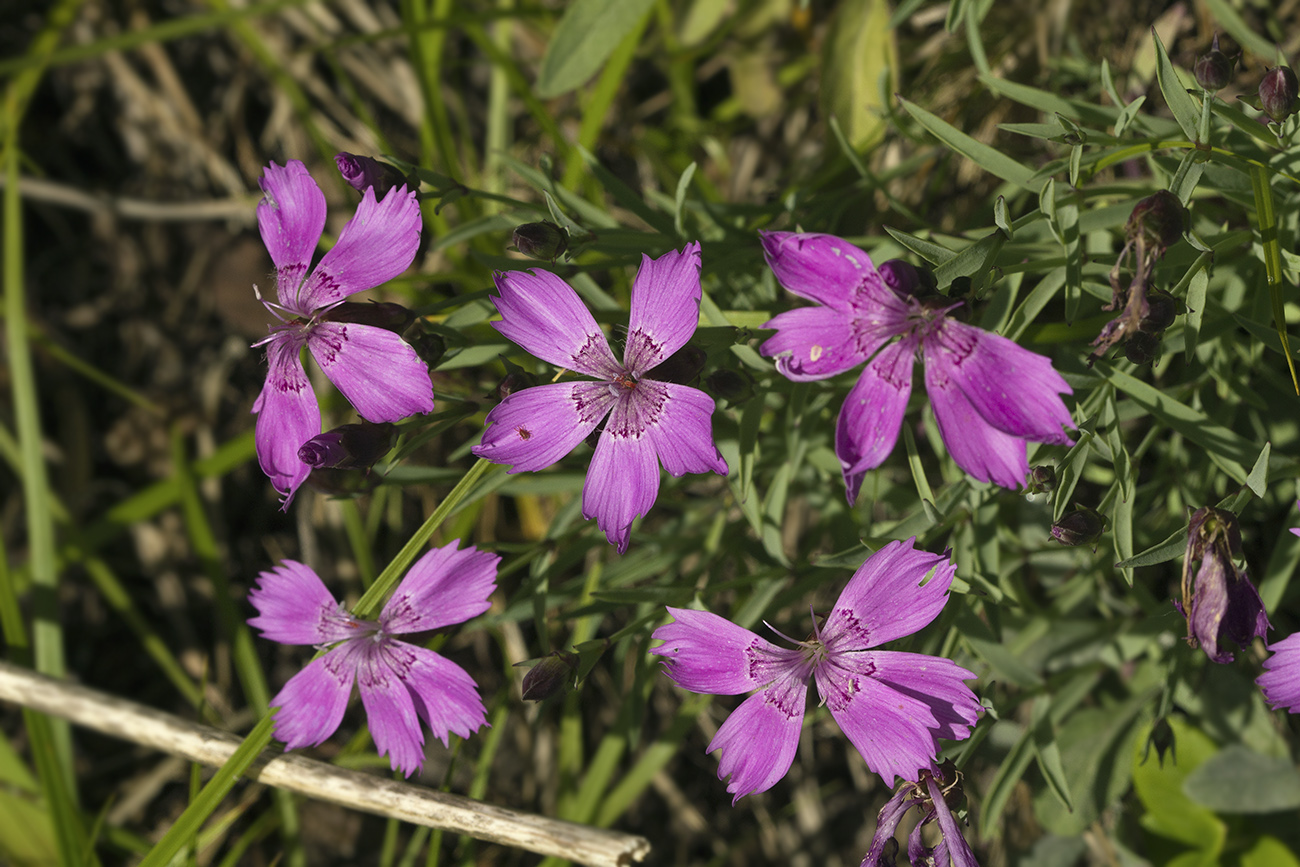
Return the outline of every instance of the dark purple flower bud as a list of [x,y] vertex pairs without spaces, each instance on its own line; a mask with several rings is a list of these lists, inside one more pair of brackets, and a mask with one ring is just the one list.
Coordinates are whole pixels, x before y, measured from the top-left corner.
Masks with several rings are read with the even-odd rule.
[[1029,488],[1033,493],[1046,493],[1055,490],[1058,482],[1054,468],[1050,465],[1041,465],[1033,468],[1030,475]]
[[718,368],[705,377],[706,390],[715,397],[726,399],[729,403],[734,404],[744,401],[753,395],[753,380],[746,371],[727,368]]
[[1141,238],[1148,248],[1152,248],[1157,256],[1163,255],[1164,250],[1178,241],[1184,229],[1185,215],[1181,201],[1171,192],[1162,190],[1139,201],[1135,206],[1126,225],[1126,236],[1131,243]]
[[648,379],[685,385],[693,381],[700,374],[707,358],[707,353],[698,347],[688,343],[655,367],[647,371],[644,375]]
[[540,221],[521,225],[514,230],[512,240],[513,246],[526,256],[537,259],[553,262],[568,249],[568,235],[559,225],[549,221]]
[[571,685],[574,681],[579,659],[577,654],[554,652],[542,659],[525,674],[521,686],[523,699],[540,702],[557,694]]
[[601,421],[591,433],[586,437],[584,441],[590,448],[595,449],[599,442],[601,436],[605,429],[607,419]]
[[417,317],[413,311],[399,304],[391,302],[354,302],[346,301],[327,310],[317,318],[321,321],[346,322],[378,327],[400,335],[407,330]]
[[1155,359],[1159,353],[1160,340],[1155,334],[1140,330],[1133,333],[1124,344],[1125,357],[1135,364],[1141,365],[1149,363]]
[[429,329],[421,319],[403,338],[415,351],[431,370],[435,368],[447,351],[447,344],[442,335]]
[[1276,122],[1284,121],[1293,112],[1300,88],[1298,85],[1296,73],[1288,67],[1276,67],[1264,74],[1259,87],[1259,97],[1261,108]]
[[1225,87],[1230,81],[1233,64],[1231,60],[1220,50],[1218,37],[1216,33],[1213,39],[1211,49],[1197,59],[1194,69],[1194,75],[1198,84],[1204,89],[1211,92],[1215,92]]
[[390,451],[397,436],[397,428],[394,424],[363,422],[341,426],[313,437],[300,447],[298,457],[304,463],[316,469],[353,469],[368,468]]
[[511,394],[537,385],[538,381],[536,376],[521,369],[509,372],[498,386],[498,395],[503,400]]
[[1171,753],[1176,762],[1176,735],[1167,717],[1162,716],[1153,723],[1152,729],[1148,737],[1147,748],[1154,747],[1157,753],[1159,763],[1162,767],[1166,753]]
[[[1188,620],[1188,641],[1193,647],[1200,646],[1210,660],[1219,663],[1232,662],[1234,655],[1221,647],[1226,640],[1244,649],[1254,637],[1263,637],[1269,626],[1262,602],[1245,569],[1238,569],[1232,558],[1241,552],[1240,531],[1236,516],[1224,510],[1204,508],[1193,513],[1189,525],[1189,533],[1182,578],[1182,599],[1174,604]],[[1191,565],[1199,557],[1200,564],[1193,578]]]
[[376,199],[382,199],[393,188],[404,185],[414,187],[414,183],[395,167],[370,157],[356,155],[341,151],[335,158],[337,167],[346,182],[355,189],[364,193],[367,188],[373,187]]
[[1147,314],[1140,319],[1139,326],[1140,330],[1157,336],[1173,324],[1177,313],[1177,303],[1173,296],[1167,292],[1155,289],[1149,289],[1146,298],[1148,309]]
[[1104,529],[1104,520],[1096,511],[1086,508],[1079,508],[1064,516],[1052,525],[1049,532],[1052,538],[1065,546],[1079,546],[1093,544],[1100,538]]
[[915,296],[921,288],[922,284],[919,270],[909,262],[899,259],[893,259],[885,262],[878,266],[877,270],[887,286],[901,296]]

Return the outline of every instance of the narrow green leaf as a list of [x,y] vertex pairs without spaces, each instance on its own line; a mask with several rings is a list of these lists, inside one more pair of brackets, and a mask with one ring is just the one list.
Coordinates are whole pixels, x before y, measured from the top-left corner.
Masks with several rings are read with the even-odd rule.
[[1128,559],[1116,563],[1114,567],[1126,569],[1154,565],[1174,560],[1185,552],[1187,539],[1188,528],[1184,526],[1156,545]]
[[697,163],[693,161],[683,172],[677,184],[675,199],[674,224],[677,236],[685,239],[685,232],[683,220],[686,197],[692,179],[697,169]]
[[973,161],[982,168],[995,176],[1037,193],[1042,184],[1035,181],[1033,171],[999,151],[972,138],[931,113],[904,98],[899,97],[904,109],[926,129],[949,148]]
[[1263,497],[1267,486],[1268,470],[1268,463],[1271,450],[1271,443],[1266,442],[1259,456],[1247,477],[1246,484],[1256,496]]
[[[1207,293],[1209,281],[1208,264],[1212,256],[1212,253],[1202,253],[1189,271],[1186,277],[1186,302],[1187,312],[1184,325],[1185,333],[1185,359],[1190,362],[1195,354],[1207,302]],[[1174,292],[1178,292],[1178,287],[1174,287]]]
[[956,254],[951,250],[937,243],[923,239],[903,231],[895,229],[889,226],[885,226],[885,231],[892,237],[910,251],[934,265],[942,265],[954,258]]
[[1007,240],[1013,239],[1013,233],[1004,196],[999,195],[995,201],[994,210],[994,219],[995,223],[1003,232]]
[[580,86],[595,75],[625,36],[635,29],[652,8],[654,0],[576,0],[566,10],[547,46],[542,62],[536,89],[543,98],[557,97]]
[[1156,77],[1163,96],[1180,127],[1189,140],[1197,141],[1199,111],[1169,58],[1157,32],[1153,26],[1151,31],[1157,55]]
[[1061,759],[1061,755],[1049,714],[1050,700],[1048,696],[1041,696],[1034,703],[1032,714],[1030,732],[1036,760],[1039,768],[1053,793],[1068,810],[1074,809],[1069,787]]
[[852,150],[860,153],[874,147],[883,137],[888,122],[879,82],[883,75],[896,83],[898,66],[893,32],[889,27],[889,3],[885,0],[858,0],[858,2],[839,4],[832,21],[822,55],[820,86],[821,109],[824,117],[834,117]]
[[1259,814],[1300,809],[1300,775],[1290,760],[1261,755],[1239,744],[1230,744],[1220,752],[1208,758],[1187,776],[1183,783],[1183,792],[1197,804],[1220,813],[1243,814]]

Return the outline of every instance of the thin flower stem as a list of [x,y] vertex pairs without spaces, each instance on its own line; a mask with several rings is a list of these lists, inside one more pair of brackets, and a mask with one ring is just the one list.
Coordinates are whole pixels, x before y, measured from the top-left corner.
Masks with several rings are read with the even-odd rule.
[[[494,842],[597,867],[615,867],[641,861],[651,849],[645,838],[507,809],[466,798],[331,765],[295,755],[282,755],[252,762],[245,774],[261,783],[358,810]],[[115,737],[208,765],[223,766],[242,746],[237,735],[191,722],[135,703],[80,686],[49,678],[0,660],[0,699]]]
[[356,604],[352,613],[360,619],[373,619],[402,576],[420,553],[437,528],[454,512],[477,482],[496,465],[486,459],[480,458],[471,468],[403,547]]

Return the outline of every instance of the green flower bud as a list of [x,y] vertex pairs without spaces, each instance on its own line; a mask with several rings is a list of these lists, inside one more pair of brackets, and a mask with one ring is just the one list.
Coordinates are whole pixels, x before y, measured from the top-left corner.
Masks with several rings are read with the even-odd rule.
[[512,242],[515,248],[528,257],[553,262],[568,249],[568,238],[566,232],[558,225],[549,221],[541,221],[521,225],[513,231]]
[[1031,472],[1029,486],[1030,490],[1036,493],[1045,493],[1053,491],[1057,485],[1057,478],[1054,468],[1050,465],[1041,465],[1033,468]]

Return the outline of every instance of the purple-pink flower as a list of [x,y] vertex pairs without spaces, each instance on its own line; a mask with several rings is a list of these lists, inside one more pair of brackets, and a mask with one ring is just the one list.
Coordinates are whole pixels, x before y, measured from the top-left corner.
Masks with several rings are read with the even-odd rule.
[[651,370],[686,344],[697,327],[701,297],[699,244],[652,259],[645,255],[632,288],[630,321],[622,363],[617,361],[603,333],[574,290],[558,276],[545,270],[498,272],[494,275],[501,321],[492,323],[501,334],[544,361],[596,379],[550,383],[513,392],[488,413],[482,442],[471,450],[475,455],[510,467],[509,472],[536,471],[556,463],[608,419],[596,445],[583,489],[583,517],[595,520],[621,554],[628,546],[633,519],[648,512],[658,495],[660,463],[672,476],[710,471],[725,475],[729,468],[713,443],[711,424],[714,400],[698,389],[649,377]]
[[793,381],[821,380],[867,362],[866,368],[845,401],[838,420],[835,445],[851,503],[855,501],[864,473],[880,465],[894,448],[911,391],[912,367],[918,351],[925,363],[925,383],[943,439],[957,465],[974,478],[1014,489],[1022,485],[1028,472],[1026,441],[1071,445],[1063,426],[1073,426],[1071,415],[1059,395],[1072,390],[1047,359],[1002,337],[946,316],[957,305],[946,298],[924,301],[889,287],[864,251],[839,238],[825,234],[761,233],[765,258],[783,287],[818,304],[781,313],[764,326],[779,332],[761,346],[762,354],[775,356],[778,370]]
[[330,311],[353,294],[380,285],[407,270],[415,256],[422,221],[414,192],[399,187],[377,202],[373,190],[367,188],[353,218],[345,225],[336,243],[309,272],[311,260],[325,225],[327,202],[301,161],[291,160],[283,167],[270,163],[259,182],[265,196],[257,209],[260,232],[276,268],[276,303],[263,302],[281,321],[260,344],[267,347],[268,375],[253,410],[257,417],[255,440],[260,465],[282,497],[285,509],[311,469],[298,458],[298,448],[321,431],[320,409],[299,357],[304,344],[325,374],[368,422],[392,422],[433,409],[433,392],[426,365],[398,335],[382,327],[330,319]]
[[897,777],[916,782],[920,771],[931,767],[937,748],[935,738],[965,739],[982,708],[965,681],[977,676],[946,659],[921,654],[874,649],[886,642],[912,634],[930,623],[943,609],[956,568],[945,556],[914,550],[914,538],[890,543],[867,559],[856,572],[821,625],[814,615],[811,637],[785,649],[717,615],[704,611],[668,608],[676,621],[657,628],[652,637],[665,643],[649,651],[664,658],[666,673],[685,689],[699,693],[731,695],[758,690],[738,706],[718,730],[707,749],[721,751],[719,778],[731,777],[727,789],[735,798],[769,789],[786,774],[794,758],[804,714],[809,678],[814,679],[824,704],[872,771],[891,782]]
[[403,634],[424,632],[463,622],[488,610],[500,557],[469,547],[458,551],[455,543],[429,551],[414,564],[384,606],[376,622],[353,617],[332,596],[312,568],[290,560],[262,574],[248,598],[260,615],[247,621],[267,638],[281,643],[333,647],[289,680],[269,704],[277,708],[274,734],[290,749],[319,745],[338,729],[356,681],[368,717],[370,731],[380,755],[389,754],[392,768],[410,776],[421,768],[424,756],[421,719],[446,746],[451,732],[466,738],[485,723],[485,710],[474,681],[461,667],[434,652],[394,637]]
[[[904,784],[880,811],[871,848],[859,867],[894,867],[897,844],[893,837],[904,814],[913,807],[921,809],[922,817],[909,834],[908,860],[913,867],[928,865],[942,867],[978,867],[978,863],[963,836],[952,813],[952,803],[959,803],[962,795],[959,775],[948,761],[942,767],[934,765],[920,772],[920,781]],[[925,847],[922,837],[923,827],[931,822],[937,822],[942,836],[935,847]]]
[[1255,680],[1269,705],[1275,710],[1284,708],[1291,713],[1300,713],[1300,633],[1293,633],[1285,638],[1275,642],[1267,648],[1273,655],[1262,663],[1266,671]]

